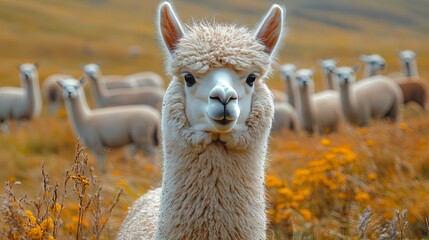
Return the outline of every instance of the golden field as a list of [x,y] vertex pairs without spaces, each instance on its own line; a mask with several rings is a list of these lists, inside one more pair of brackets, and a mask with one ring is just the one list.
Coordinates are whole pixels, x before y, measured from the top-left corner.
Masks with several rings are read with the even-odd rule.
[[[428,115],[415,105],[405,106],[403,123],[397,128],[385,122],[375,122],[366,128],[348,127],[341,132],[325,136],[296,135],[287,132],[271,137],[266,183],[269,202],[270,229],[269,236],[274,239],[429,239],[429,122]],[[5,189],[2,201],[2,238],[31,239],[113,239],[131,203],[148,189],[159,186],[161,178],[160,158],[153,163],[141,155],[139,161],[124,161],[123,150],[108,150],[106,174],[89,170],[97,165],[92,155],[76,147],[78,141],[72,133],[64,108],[56,116],[48,116],[45,109],[38,119],[18,126],[12,122],[10,134],[0,134],[0,177]],[[155,71],[167,78],[163,70],[163,56],[157,40],[154,17],[158,1],[117,0],[67,1],[23,1],[1,0],[0,8],[0,86],[19,86],[17,64],[38,61],[40,81],[52,73],[67,73],[79,78],[82,73],[81,64],[93,62],[101,63],[104,74],[125,74],[140,71]],[[280,1],[264,0],[205,1],[175,0],[174,4],[181,19],[187,23],[195,19],[213,19],[220,22],[233,22],[253,27],[273,2],[287,5],[287,33],[283,47],[278,56],[278,64],[294,63],[301,67],[313,67],[316,71],[316,90],[323,89],[322,76],[317,61],[324,58],[338,58],[340,66],[359,63],[358,54],[380,53],[387,60],[386,74],[399,72],[398,50],[407,49],[416,50],[420,76],[429,79],[429,49],[425,43],[429,42],[429,4],[423,0],[417,0],[410,4],[405,1],[392,0],[348,2],[337,0]],[[283,83],[275,70],[267,84],[274,89],[283,89]],[[128,52],[132,46],[138,46],[138,56],[131,56]]]

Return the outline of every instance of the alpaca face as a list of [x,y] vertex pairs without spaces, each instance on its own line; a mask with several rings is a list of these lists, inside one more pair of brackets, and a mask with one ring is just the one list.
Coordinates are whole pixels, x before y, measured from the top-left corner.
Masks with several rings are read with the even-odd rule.
[[312,90],[313,86],[313,71],[310,69],[301,69],[297,71],[296,76],[297,87],[302,90],[306,90],[308,89]]
[[411,63],[414,59],[415,61],[416,56],[415,52],[410,50],[404,50],[399,53],[399,56],[402,62],[407,63]]
[[83,66],[83,70],[85,75],[86,75],[91,79],[95,79],[98,75],[100,73],[100,69],[99,65],[95,64],[87,64]]
[[323,70],[327,73],[332,73],[334,68],[336,67],[337,60],[333,59],[325,59],[320,61],[320,64]]
[[414,61],[415,61],[416,56],[415,52],[414,52],[410,50],[404,50],[399,53],[399,56],[402,64],[401,68],[402,66],[403,71],[407,77],[417,76],[417,67]]
[[360,59],[366,64],[370,74],[370,76],[376,75],[378,71],[385,69],[386,65],[384,58],[383,58],[378,54],[373,54],[371,55],[361,55]]
[[334,69],[336,78],[340,86],[347,86],[354,82],[355,80],[355,72],[357,71],[356,67],[339,67],[339,68]]
[[37,76],[37,65],[35,64],[25,63],[27,64],[23,64],[19,65],[19,69],[21,78],[24,84],[29,84],[31,80],[35,79]]
[[183,28],[170,3],[166,1],[160,5],[158,21],[159,21],[159,32],[163,41],[167,55],[167,69],[170,75],[174,76],[173,81],[183,81],[185,101],[185,112],[190,128],[199,131],[218,133],[225,133],[233,131],[241,131],[247,129],[246,121],[252,111],[252,97],[254,93],[254,84],[261,84],[258,79],[262,79],[271,71],[271,57],[275,50],[282,35],[283,21],[283,9],[277,5],[273,6],[255,31],[250,31],[246,28],[229,25],[202,22]]
[[220,68],[209,72],[200,77],[196,77],[188,72],[181,73],[185,83],[186,113],[189,122],[193,129],[201,131],[214,132],[219,132],[223,133],[233,130],[243,130],[247,129],[246,124],[246,119],[250,113],[251,105],[251,100],[254,88],[253,86],[254,82],[259,76],[257,72],[237,72],[227,68]]
[[77,98],[79,94],[79,90],[83,83],[82,80],[80,81],[73,79],[68,79],[64,80],[58,80],[57,82],[63,89],[63,98],[66,99],[73,99]]
[[285,64],[280,67],[280,71],[283,77],[286,81],[289,81],[294,77],[296,69],[296,65],[292,64]]

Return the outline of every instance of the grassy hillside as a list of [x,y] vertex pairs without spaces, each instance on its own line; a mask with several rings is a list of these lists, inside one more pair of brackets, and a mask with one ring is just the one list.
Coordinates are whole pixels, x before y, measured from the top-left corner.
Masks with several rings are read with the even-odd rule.
[[[428,236],[425,218],[429,216],[427,189],[429,189],[429,122],[427,115],[415,106],[406,106],[404,120],[398,136],[389,124],[376,123],[365,129],[350,128],[344,132],[324,137],[295,136],[288,133],[273,137],[269,153],[271,161],[267,181],[270,200],[271,234],[276,240],[291,237],[284,232],[293,232],[296,238],[310,236],[317,238],[342,238],[353,234],[360,214],[369,206],[378,218],[371,224],[373,236],[378,236],[374,229],[382,224],[393,224],[394,209],[408,209],[409,230],[403,232],[412,238]],[[123,74],[140,71],[155,71],[166,77],[163,70],[163,56],[157,41],[154,18],[159,0],[77,0],[73,1],[39,0],[0,0],[0,85],[19,85],[17,64],[36,61],[40,64],[39,73],[41,81],[50,74],[61,72],[81,77],[81,63],[100,62],[104,74]],[[263,0],[175,0],[174,4],[183,22],[201,19],[215,19],[220,22],[233,22],[253,28],[272,3],[286,4],[287,10],[287,34],[278,57],[279,64],[294,63],[301,67],[313,67],[316,71],[316,89],[322,89],[321,74],[317,61],[323,58],[337,57],[341,66],[359,63],[358,54],[378,53],[386,58],[388,66],[386,73],[399,72],[397,50],[410,49],[416,51],[420,75],[429,79],[429,16],[429,2],[425,0],[369,0],[355,1],[333,0],[291,0],[285,1]],[[18,126],[13,123],[9,134],[0,134],[0,180],[22,183],[14,187],[17,196],[32,198],[39,192],[42,180],[41,165],[42,160],[52,182],[59,182],[61,186],[67,169],[73,164],[76,141],[63,109],[57,116],[48,116],[45,112],[35,121]],[[114,195],[122,188],[124,192],[103,233],[103,239],[112,238],[123,220],[127,207],[142,193],[154,186],[158,186],[161,178],[160,161],[152,162],[143,156],[137,161],[123,162],[123,150],[108,150],[107,174],[96,173],[98,183],[104,186],[106,205],[112,204]],[[63,238],[73,238],[76,229],[67,227],[77,221],[76,198],[70,198],[65,203]],[[312,178],[312,182],[299,177],[303,172],[319,176],[336,174],[344,178],[341,182],[336,178]],[[276,70],[268,83],[273,88],[284,89],[279,74]],[[84,224],[84,233],[91,236],[91,223]],[[93,156],[89,153],[89,165],[96,165]],[[129,55],[132,48],[139,50],[137,56]],[[344,213],[342,206],[351,211]],[[300,197],[291,198],[290,193]]]

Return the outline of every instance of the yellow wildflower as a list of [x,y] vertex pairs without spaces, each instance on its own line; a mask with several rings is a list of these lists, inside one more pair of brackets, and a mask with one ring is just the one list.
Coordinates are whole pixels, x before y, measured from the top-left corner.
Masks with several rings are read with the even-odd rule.
[[370,181],[373,181],[377,179],[377,174],[373,172],[372,172],[367,175],[367,176]]
[[310,211],[306,209],[300,209],[299,212],[304,218],[306,221],[312,220],[311,219],[312,215]]
[[368,147],[373,147],[375,145],[375,141],[371,139],[367,139],[365,142]]
[[43,233],[39,225],[37,225],[28,232],[27,233],[27,237],[31,239],[41,239],[43,235]]
[[25,212],[28,218],[31,225],[35,225],[37,223],[36,219],[31,211],[32,210],[25,210]]
[[369,194],[368,194],[364,192],[358,192],[355,196],[356,201],[361,202],[367,202],[370,198]]
[[48,217],[47,219],[44,219],[40,225],[41,229],[45,232],[47,233],[51,233],[53,231],[54,223],[52,218]]
[[267,175],[266,178],[266,183],[267,187],[276,188],[284,186],[284,182],[278,178],[274,176],[270,175]]
[[287,198],[290,198],[293,194],[292,190],[291,190],[288,188],[285,187],[280,189],[279,188],[278,192]]
[[322,138],[320,142],[323,146],[327,146],[330,145],[330,140],[326,138]]

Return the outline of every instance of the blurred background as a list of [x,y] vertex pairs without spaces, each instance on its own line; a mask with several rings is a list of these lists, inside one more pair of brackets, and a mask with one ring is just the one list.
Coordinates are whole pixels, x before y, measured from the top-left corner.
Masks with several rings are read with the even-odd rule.
[[[163,56],[156,33],[155,18],[158,0],[0,0],[0,86],[20,86],[18,64],[37,61],[39,68],[40,85],[47,76],[56,73],[69,74],[79,79],[82,75],[82,64],[99,63],[104,74],[125,74],[144,71],[153,71],[163,75],[166,87],[169,77],[164,73]],[[271,88],[281,90],[285,89],[277,66],[291,62],[301,68],[314,68],[316,91],[323,88],[322,72],[318,60],[328,58],[337,58],[337,66],[360,64],[359,54],[379,54],[386,59],[387,67],[385,74],[400,72],[398,52],[407,49],[416,51],[420,77],[429,79],[429,1],[425,0],[290,0],[286,1],[260,0],[176,0],[172,2],[181,20],[186,23],[202,19],[238,24],[253,28],[273,3],[284,4],[287,9],[287,33],[278,56],[278,62],[268,83]],[[380,214],[387,219],[393,219],[395,215],[394,209],[411,209],[412,223],[411,238],[428,236],[425,220],[429,215],[429,155],[427,151],[429,140],[429,122],[425,113],[411,106],[405,112],[402,138],[398,139],[389,133],[390,128],[380,123],[363,130],[354,130],[341,134],[314,137],[287,135],[273,138],[270,150],[271,163],[267,175],[281,179],[278,185],[271,185],[270,192],[274,199],[271,211],[286,200],[276,191],[291,181],[295,170],[306,167],[309,161],[321,158],[335,147],[344,147],[358,156],[349,176],[368,187],[361,191],[369,195],[354,203],[350,231],[341,230],[336,210],[327,214],[325,219],[334,219],[338,224],[322,224],[322,215],[316,216],[314,207],[303,205],[296,209],[310,211],[296,211],[299,219],[309,225],[299,230],[293,229],[286,215],[277,218],[272,235],[274,239],[286,239],[292,236],[281,232],[298,231],[303,236],[311,231],[315,239],[332,238],[339,235],[316,235],[337,228],[339,233],[353,235],[353,225],[358,226],[358,216],[368,206],[379,206]],[[10,134],[0,134],[0,181],[21,182],[15,189],[18,195],[33,196],[39,192],[42,178],[40,167],[43,159],[52,181],[60,182],[74,159],[76,140],[72,132],[64,108],[56,116],[48,116],[45,108],[41,116],[33,121],[19,126],[12,124]],[[143,158],[141,162],[123,162],[122,151],[109,150],[107,158],[108,171],[97,179],[109,196],[121,189],[125,189],[118,206],[118,210],[113,213],[103,237],[107,239],[113,237],[124,217],[127,207],[140,195],[152,187],[159,185],[161,177],[160,162],[154,163]],[[71,223],[76,210],[64,211],[65,223]],[[95,166],[95,161],[90,153],[89,164]],[[363,71],[357,73],[359,79]],[[333,199],[326,198],[327,203]]]

